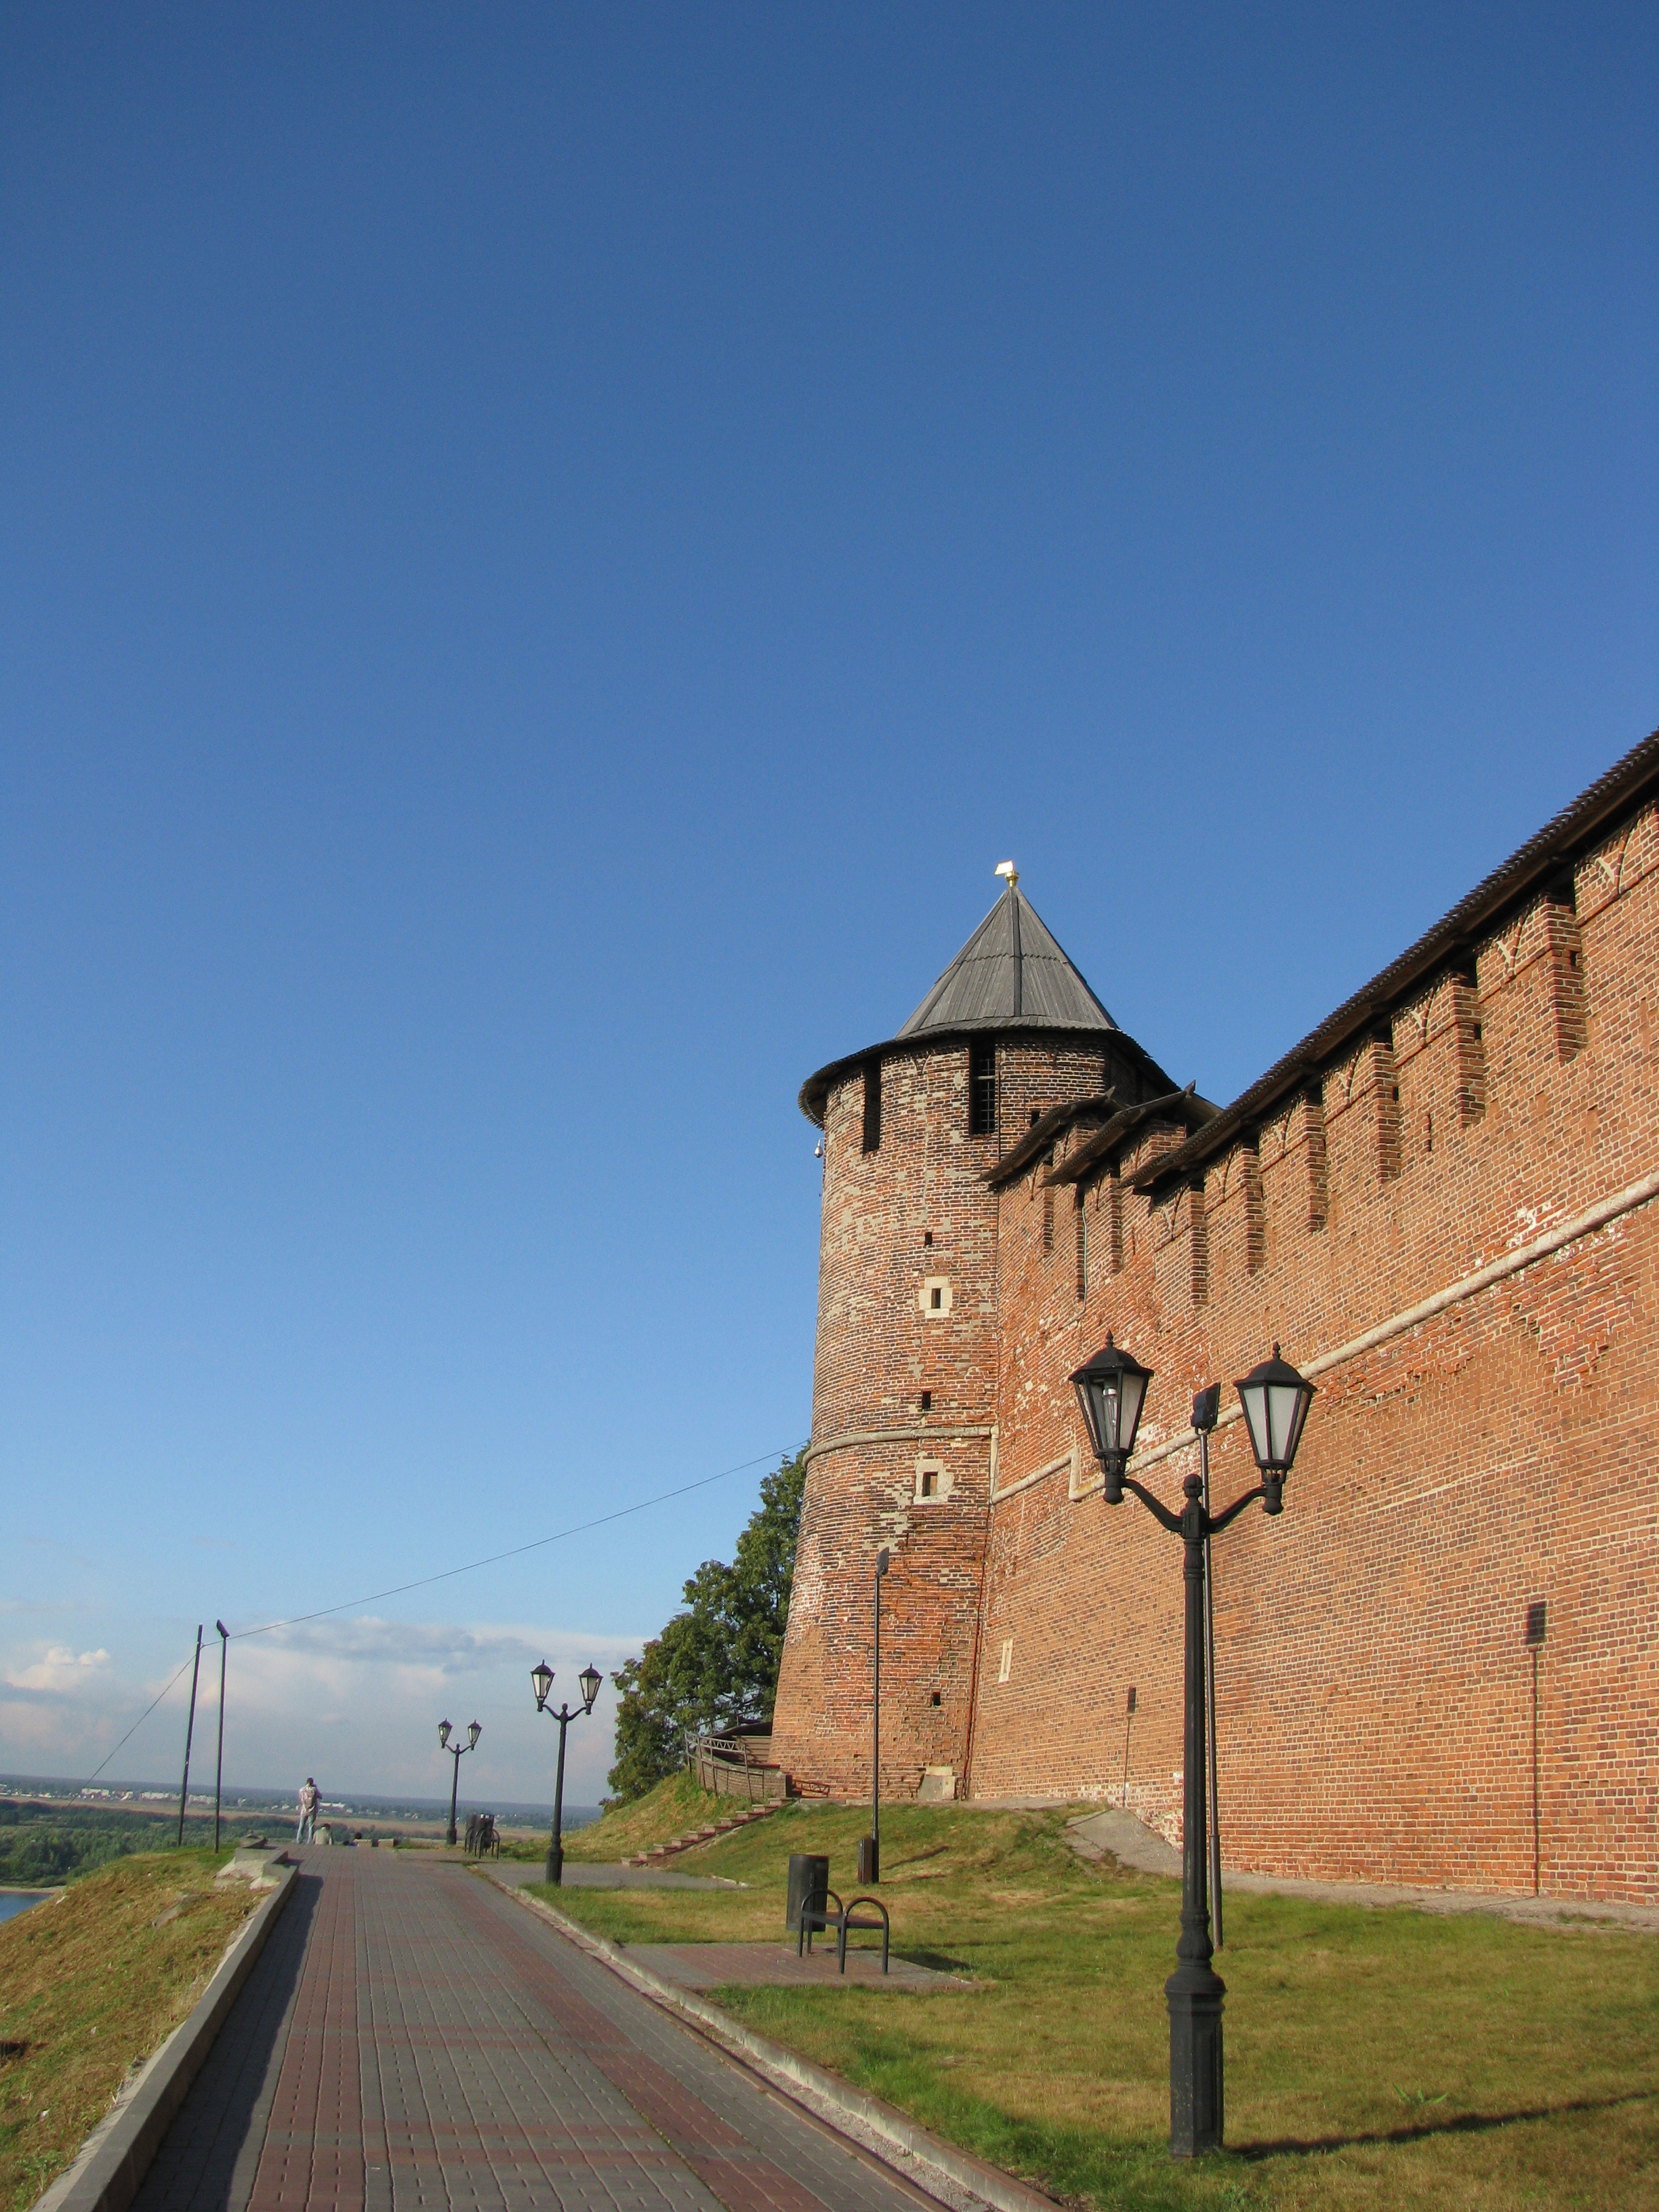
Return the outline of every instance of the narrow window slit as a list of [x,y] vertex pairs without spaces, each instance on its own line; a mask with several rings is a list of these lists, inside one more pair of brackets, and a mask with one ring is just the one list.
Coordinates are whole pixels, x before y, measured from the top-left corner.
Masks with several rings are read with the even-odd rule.
[[969,1135],[974,1136],[994,1135],[997,1127],[997,1091],[996,1049],[994,1039],[974,1040],[969,1044]]
[[882,1117],[881,1065],[878,1060],[866,1062],[863,1071],[863,1103],[862,1150],[865,1154],[875,1153],[880,1148]]

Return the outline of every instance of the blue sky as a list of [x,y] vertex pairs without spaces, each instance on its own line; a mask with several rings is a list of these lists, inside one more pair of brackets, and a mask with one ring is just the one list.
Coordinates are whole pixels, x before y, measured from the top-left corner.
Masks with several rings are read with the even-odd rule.
[[[1181,1079],[1224,1101],[1655,723],[1659,22],[1649,8],[1567,9],[9,9],[0,33],[0,1766],[84,1772],[167,1681],[204,1618],[240,1626],[357,1598],[793,1444],[808,1431],[819,1180],[796,1088],[820,1062],[891,1034],[992,902],[1002,857],[1121,1023]],[[637,1646],[754,1504],[755,1468],[674,1504],[505,1565],[234,1649],[226,1771],[240,1782],[441,1789],[435,1719],[483,1721],[475,1793],[544,1796],[552,1731],[532,1722],[526,1669],[544,1644],[562,1676]],[[182,1736],[181,1686],[112,1769],[164,1778]],[[597,1796],[609,1749],[605,1717],[572,1735],[574,1795]]]

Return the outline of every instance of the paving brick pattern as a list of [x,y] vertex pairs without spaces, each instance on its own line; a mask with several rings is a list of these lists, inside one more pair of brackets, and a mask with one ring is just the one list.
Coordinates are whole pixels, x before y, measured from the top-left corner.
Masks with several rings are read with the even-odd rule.
[[728,2212],[894,2212],[929,2201],[782,2100],[512,1901],[462,1869],[325,1850],[307,1856],[297,1893],[153,2166],[138,2204],[198,2212],[474,2212],[557,2206],[563,2212],[684,2212],[725,2206]]
[[359,1884],[356,1855],[343,1853],[328,1862],[311,1929],[268,2125],[247,2212],[309,2212],[313,2207],[362,2206],[364,2199],[364,2132],[361,2091],[358,1988],[360,1960],[356,1905]]
[[301,1875],[232,2013],[216,2039],[184,2107],[155,2158],[134,2202],[133,2212],[220,2212],[220,2207],[247,2205],[275,2100],[312,1923],[324,1884],[315,1875]]

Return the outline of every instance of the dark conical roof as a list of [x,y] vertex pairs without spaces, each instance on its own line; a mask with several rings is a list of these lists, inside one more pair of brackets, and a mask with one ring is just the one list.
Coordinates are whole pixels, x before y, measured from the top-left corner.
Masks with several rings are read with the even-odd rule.
[[898,1033],[900,1040],[930,1032],[1026,1026],[1050,1029],[1113,1030],[1117,1025],[1016,884],[995,905]]
[[844,1073],[897,1045],[983,1030],[1109,1033],[1118,1036],[1133,1060],[1144,1064],[1158,1089],[1170,1089],[1170,1079],[1118,1026],[1014,882],[963,946],[895,1037],[830,1064],[808,1079],[799,1096],[802,1109],[814,1122],[821,1122],[830,1088]]

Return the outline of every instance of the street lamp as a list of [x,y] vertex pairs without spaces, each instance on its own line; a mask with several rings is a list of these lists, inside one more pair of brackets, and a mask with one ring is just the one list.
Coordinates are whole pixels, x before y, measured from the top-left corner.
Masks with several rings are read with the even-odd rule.
[[476,1747],[482,1733],[481,1725],[475,1720],[468,1725],[466,1743],[452,1742],[452,1723],[446,1718],[439,1723],[438,1736],[441,1748],[447,1750],[454,1762],[452,1785],[452,1800],[447,1839],[448,1846],[453,1847],[457,1841],[457,1798],[459,1758]]
[[228,1631],[221,1619],[216,1621],[216,1628],[222,1639],[222,1660],[221,1685],[218,1713],[214,1836],[213,1851],[217,1854],[220,1844],[224,1707]]
[[1282,1510],[1284,1482],[1297,1449],[1314,1389],[1280,1355],[1277,1342],[1272,1356],[1236,1382],[1263,1483],[1264,1511],[1275,1516]]
[[[562,1813],[567,1729],[569,1722],[578,1712],[566,1703],[556,1712],[547,1704],[555,1674],[544,1660],[531,1671],[538,1712],[545,1711],[559,1723],[559,1741],[553,1822],[545,1868],[545,1880],[552,1886],[561,1886],[562,1869]],[[601,1674],[591,1663],[577,1676],[581,1696],[580,1714],[591,1715],[602,1680]]]
[[1105,1482],[1105,1502],[1112,1505],[1121,1502],[1125,1468],[1133,1449],[1146,1388],[1152,1374],[1116,1346],[1109,1333],[1105,1346],[1072,1376],[1095,1453],[1102,1466]]
[[[1185,1477],[1183,1510],[1176,1515],[1125,1471],[1151,1372],[1114,1346],[1109,1337],[1106,1346],[1071,1376],[1102,1469],[1107,1504],[1121,1504],[1125,1488],[1134,1492],[1161,1525],[1184,1540],[1185,1607],[1183,1889],[1176,1970],[1165,1984],[1170,2025],[1170,2147],[1172,2156],[1190,2156],[1220,2146],[1224,2134],[1223,2004],[1225,1985],[1212,1968],[1206,1841],[1206,1571],[1208,1543],[1259,1498],[1271,1516],[1282,1511],[1284,1485],[1301,1437],[1314,1388],[1279,1357],[1279,1349],[1236,1384],[1262,1480],[1218,1515],[1207,1509],[1205,1479],[1196,1471]],[[1194,1424],[1205,1443],[1217,1417],[1214,1392],[1206,1390],[1194,1403]]]
[[879,1882],[879,1677],[882,1581],[890,1570],[890,1558],[889,1548],[884,1547],[877,1554],[874,1568],[873,1678],[872,1686],[872,1804],[871,1835],[860,1842],[858,1878],[860,1884]]

